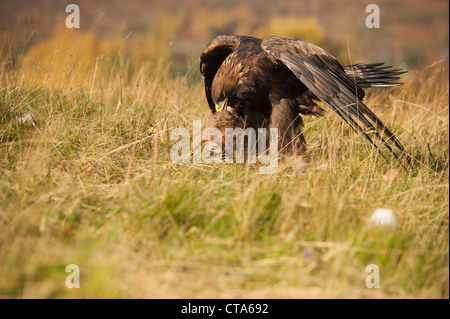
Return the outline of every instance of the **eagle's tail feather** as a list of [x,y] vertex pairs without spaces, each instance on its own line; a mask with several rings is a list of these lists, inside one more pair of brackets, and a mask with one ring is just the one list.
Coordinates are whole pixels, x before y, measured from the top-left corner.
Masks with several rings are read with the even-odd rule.
[[397,76],[408,72],[401,69],[392,69],[392,65],[386,67],[382,61],[381,63],[365,64],[356,64],[345,66],[344,69],[346,73],[352,80],[356,80],[356,83],[362,88],[387,87],[399,86],[405,84],[398,82],[392,82],[401,78]]

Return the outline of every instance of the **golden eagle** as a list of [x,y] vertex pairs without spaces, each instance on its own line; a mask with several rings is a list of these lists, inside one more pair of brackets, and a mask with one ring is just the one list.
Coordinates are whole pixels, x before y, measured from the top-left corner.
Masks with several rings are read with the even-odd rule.
[[278,127],[278,144],[284,152],[304,152],[306,144],[301,131],[303,124],[301,115],[323,115],[325,111],[314,102],[321,100],[335,112],[355,130],[361,133],[376,147],[368,133],[372,134],[378,139],[398,158],[397,154],[380,134],[384,134],[403,155],[404,148],[394,135],[383,123],[362,101],[365,94],[363,88],[398,86],[404,84],[395,82],[404,71],[387,66],[383,63],[365,64],[355,64],[343,67],[332,55],[316,45],[294,38],[274,36],[264,39],[247,36],[221,35],[212,40],[200,55],[200,70],[204,80],[206,96],[214,118],[218,118],[216,126],[222,126],[228,123],[232,127],[242,120],[247,128]]

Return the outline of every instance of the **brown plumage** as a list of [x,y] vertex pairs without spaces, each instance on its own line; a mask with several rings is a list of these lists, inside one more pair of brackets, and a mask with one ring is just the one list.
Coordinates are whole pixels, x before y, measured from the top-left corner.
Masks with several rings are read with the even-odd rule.
[[369,134],[378,139],[397,157],[388,140],[404,155],[404,148],[394,135],[382,122],[362,101],[365,94],[363,88],[396,86],[403,84],[391,82],[398,79],[397,75],[405,73],[399,69],[393,70],[382,63],[370,64],[357,64],[344,67],[329,53],[317,46],[302,40],[275,36],[264,39],[245,36],[218,36],[209,43],[200,56],[200,70],[204,78],[206,96],[214,117],[218,116],[217,110],[228,112],[232,109],[241,117],[247,127],[277,127],[279,135],[279,147],[285,152],[303,153],[307,147],[301,131],[303,124],[301,115],[323,115],[325,111],[316,104],[316,100],[321,100],[335,112],[355,130],[361,133],[375,146]]

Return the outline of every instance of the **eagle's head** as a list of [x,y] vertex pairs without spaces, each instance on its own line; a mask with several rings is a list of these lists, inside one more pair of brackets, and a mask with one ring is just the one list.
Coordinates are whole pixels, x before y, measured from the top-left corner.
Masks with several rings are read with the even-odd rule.
[[253,90],[254,84],[249,75],[248,68],[242,62],[238,63],[239,60],[234,59],[234,54],[231,54],[222,64],[218,70],[212,82],[211,96],[215,104],[216,112],[225,110],[229,107],[234,108],[239,113],[241,113],[241,108],[245,103],[246,101]]

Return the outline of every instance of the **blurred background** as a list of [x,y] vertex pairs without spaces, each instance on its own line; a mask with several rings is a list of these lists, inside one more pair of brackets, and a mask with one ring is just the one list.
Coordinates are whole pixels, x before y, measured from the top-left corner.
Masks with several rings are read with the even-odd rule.
[[[364,23],[368,15],[364,8],[374,0],[309,1],[305,0],[287,1],[252,0],[248,1],[188,0],[184,1],[166,0],[89,1],[19,0],[1,0],[0,5],[0,26],[3,60],[10,67],[38,65],[42,67],[51,62],[53,71],[75,61],[83,61],[87,66],[111,67],[120,55],[120,61],[127,61],[130,73],[144,63],[162,62],[169,64],[172,72],[183,72],[197,63],[200,52],[213,37],[222,34],[241,34],[265,37],[272,35],[293,36],[315,43],[336,56],[344,64],[351,62],[372,62],[383,61],[412,69],[424,67],[443,59],[444,64],[448,64],[449,29],[448,25],[449,5],[448,0],[379,0],[375,3],[380,7],[381,25],[380,29],[368,29]],[[66,14],[65,9],[71,2],[80,6],[81,28],[68,30],[65,25]],[[193,78],[200,80],[199,74]]]

